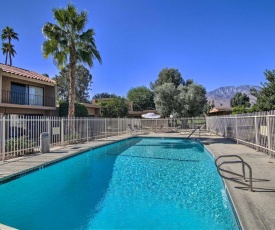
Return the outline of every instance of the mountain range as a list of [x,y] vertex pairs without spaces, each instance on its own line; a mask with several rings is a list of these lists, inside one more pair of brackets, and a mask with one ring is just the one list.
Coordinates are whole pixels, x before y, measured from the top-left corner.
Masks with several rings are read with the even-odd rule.
[[250,90],[251,88],[255,88],[256,90],[260,90],[260,87],[258,86],[246,85],[243,85],[239,86],[231,86],[221,87],[212,91],[208,92],[206,96],[208,101],[214,101],[215,107],[216,108],[231,108],[230,105],[230,99],[238,92],[247,94],[247,97],[248,95],[250,99],[250,103],[253,104],[256,102],[256,98],[255,97],[251,95]]

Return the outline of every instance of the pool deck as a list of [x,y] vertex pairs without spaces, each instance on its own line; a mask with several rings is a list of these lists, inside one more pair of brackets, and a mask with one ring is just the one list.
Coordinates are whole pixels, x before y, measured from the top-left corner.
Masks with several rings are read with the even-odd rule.
[[[245,186],[229,181],[225,181],[227,187],[239,218],[242,226],[244,230],[253,229],[275,229],[275,159],[270,159],[265,153],[259,152],[251,148],[236,143],[228,139],[216,136],[195,136],[192,138],[197,138],[204,144],[206,148],[212,152],[215,157],[223,155],[239,155],[252,167],[253,175],[253,186],[254,192],[250,192]],[[64,159],[101,146],[132,137],[133,135],[126,134],[120,136],[110,137],[96,141],[64,146],[52,148],[50,153],[40,154],[12,159],[4,162],[0,161],[0,184],[10,179],[19,177],[31,171],[40,169],[46,166]],[[177,133],[152,133],[143,136],[168,137],[185,137],[188,135],[181,135]],[[225,168],[240,173],[240,165],[233,164]],[[0,223],[0,229],[3,229]]]

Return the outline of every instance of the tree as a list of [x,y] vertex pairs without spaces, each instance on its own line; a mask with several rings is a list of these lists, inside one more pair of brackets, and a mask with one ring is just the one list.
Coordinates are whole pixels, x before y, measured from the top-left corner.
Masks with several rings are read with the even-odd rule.
[[[75,103],[75,112],[74,116],[77,117],[88,117],[88,110],[85,105],[79,103]],[[69,106],[68,102],[61,102],[59,106],[59,115],[60,117],[64,117],[68,116],[68,110]]]
[[101,116],[104,117],[113,118],[122,117],[126,117],[128,114],[128,104],[125,98],[120,97],[111,98],[111,99],[107,101],[101,101],[97,103],[97,104],[101,106]]
[[262,87],[258,94],[257,100],[255,105],[253,105],[252,110],[253,111],[266,111],[275,110],[275,70],[267,70],[264,72],[267,82],[263,83],[262,82]]
[[242,114],[247,113],[252,111],[249,109],[244,105],[239,105],[235,107],[233,107],[232,112],[232,114]]
[[106,92],[102,92],[104,93],[99,93],[94,95],[93,98],[93,99],[102,98],[113,98],[118,97],[114,94],[110,94]]
[[157,111],[161,114],[162,117],[168,117],[173,113],[175,113],[178,109],[178,105],[177,101],[179,92],[178,90],[173,83],[165,83],[162,85],[160,85],[156,87],[154,91],[155,95],[154,100],[156,107]]
[[[66,8],[53,9],[54,18],[57,24],[55,24],[48,22],[43,26],[42,30],[46,40],[43,44],[43,53],[45,58],[48,58],[50,55],[53,56],[54,62],[60,68],[67,64],[67,60],[69,59],[69,76],[70,80],[69,93],[69,112],[68,114],[69,118],[74,117],[75,109],[75,84],[76,62],[88,64],[89,68],[93,66],[93,60],[96,59],[101,63],[101,58],[96,46],[94,38],[95,33],[93,29],[84,30],[87,20],[87,11],[82,11],[79,13],[73,4],[69,3]],[[71,126],[73,126],[72,122]]]
[[155,83],[151,83],[151,87],[154,91],[154,100],[156,108],[162,117],[167,117],[171,115],[176,116],[196,116],[201,115],[205,111],[205,107],[207,103],[206,96],[206,91],[204,87],[200,85],[194,83],[192,79],[184,81],[180,73],[177,69],[171,68],[164,68],[159,74],[158,78]]
[[[8,55],[10,61],[9,65],[12,66],[12,58],[16,53],[14,49],[14,45],[11,44],[11,41],[12,39],[19,40],[18,35],[11,27],[8,26],[2,30],[1,38],[3,41],[8,40],[8,43],[2,43],[2,47],[3,53],[5,56],[6,54],[5,63],[7,66]],[[4,54],[4,49],[6,50]]]
[[[76,96],[75,101],[79,103],[84,103],[82,102],[88,103],[89,101],[89,94],[90,86],[92,82],[92,76],[89,71],[85,66],[81,65],[76,65],[76,69],[75,86],[76,86],[75,90]],[[68,102],[69,100],[69,87],[70,83],[69,70],[69,65],[66,65],[59,73],[59,75],[57,75],[52,79],[56,81],[57,87],[57,97],[59,101],[64,101]]]
[[49,74],[45,73],[43,74],[42,75],[48,78],[50,78]]
[[139,86],[141,87],[132,88],[128,91],[127,95],[127,99],[131,102],[133,103],[133,110],[136,111],[141,111],[146,110],[155,109],[154,98],[154,94],[151,90],[144,86]]
[[251,90],[249,91],[251,95],[257,98],[259,97],[260,93],[260,91],[253,87],[249,89]]
[[251,106],[250,102],[249,104],[250,98],[244,93],[237,92],[231,99],[230,102],[230,106],[233,107],[242,106],[247,107],[247,108]]
[[178,104],[177,109],[178,107],[178,112],[181,116],[186,117],[193,117],[202,115],[204,112],[205,106],[207,103],[206,93],[206,89],[201,85],[193,83],[186,86],[179,86],[178,89],[180,93],[179,93],[177,102]]
[[153,83],[151,81],[150,86],[153,91],[157,86],[163,85],[165,83],[171,83],[176,87],[178,87],[180,85],[185,84],[185,83],[182,77],[181,78],[181,73],[177,70],[179,69],[171,68],[166,68],[162,69],[158,76],[157,80]]
[[2,43],[2,49],[3,55],[7,56],[6,57],[5,60],[5,64],[7,64],[7,59],[9,55],[10,57],[10,65],[12,65],[11,56],[12,56],[13,58],[16,53],[16,51],[14,49],[14,45],[7,43]]
[[156,108],[162,117],[169,117],[171,114],[174,115],[186,117],[198,116],[203,114],[207,101],[206,96],[206,92],[205,88],[200,85],[194,83],[187,85],[180,85],[177,89],[173,83],[166,83],[162,85],[157,87],[156,87],[154,92],[155,94],[154,100],[156,105]]

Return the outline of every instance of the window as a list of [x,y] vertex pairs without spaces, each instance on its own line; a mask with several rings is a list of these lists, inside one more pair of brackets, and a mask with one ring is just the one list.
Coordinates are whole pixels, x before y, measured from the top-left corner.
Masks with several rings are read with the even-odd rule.
[[11,103],[14,104],[28,104],[28,87],[27,89],[26,85],[15,83],[11,83],[11,96],[10,94],[11,99]]
[[10,94],[11,99],[11,103],[16,104],[34,105],[43,106],[43,97],[44,95],[43,88],[32,86],[25,85],[16,83],[11,83],[11,96]]
[[36,105],[43,106],[43,88],[31,86],[29,86],[29,105]]

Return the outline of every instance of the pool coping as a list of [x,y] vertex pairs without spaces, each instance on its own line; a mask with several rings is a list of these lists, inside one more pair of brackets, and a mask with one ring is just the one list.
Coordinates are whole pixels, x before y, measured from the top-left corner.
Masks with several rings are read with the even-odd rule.
[[[54,150],[49,153],[39,154],[26,157],[19,159],[12,159],[12,161],[11,162],[7,162],[0,164],[0,185],[11,181],[44,168],[60,162],[62,161],[81,154],[90,150],[91,150],[104,146],[114,143],[129,139],[134,137],[136,136],[133,135],[129,136],[124,136],[121,138],[117,138],[114,140],[110,140],[110,138],[102,139],[98,140],[103,142],[96,143],[98,142],[88,142],[77,144],[64,146],[63,148],[59,148],[56,150]],[[70,153],[42,163],[38,163],[34,166],[32,167],[28,167],[22,170],[19,170],[15,172],[8,175],[2,175],[6,173],[1,173],[1,166],[7,164],[15,162],[24,162],[24,160],[27,160],[34,157],[41,156],[48,154],[60,153],[60,149],[64,152],[71,150],[72,150],[71,153]],[[93,144],[93,146],[90,145]]]
[[[184,138],[187,136],[174,133],[164,134],[163,133],[157,134],[153,133],[145,135],[135,135],[127,134],[119,136],[105,138],[100,140],[72,145],[65,146],[61,148],[58,148],[49,153],[41,154],[20,159],[10,162],[0,162],[0,185],[4,181],[9,181],[16,177],[18,178],[32,172],[78,155],[84,152],[117,142],[132,138],[133,137],[141,137]],[[275,198],[275,185],[274,188],[274,192],[258,193],[256,192],[252,193],[238,189],[234,183],[223,179],[225,187],[239,220],[240,224],[243,230],[250,229],[275,229],[275,205],[271,209],[266,208],[270,202],[269,194],[272,199]],[[256,165],[251,165],[254,170],[257,165],[257,160],[260,159],[262,164],[263,160],[266,164],[267,155],[263,153],[257,152],[253,149],[242,145],[237,144],[231,140],[215,136],[202,136],[200,137],[195,137],[192,139],[198,139],[202,144],[215,158],[221,155],[232,154],[232,151],[248,159],[249,164],[254,163],[253,158],[256,154]],[[11,172],[7,175],[1,175],[2,167],[12,168],[9,166],[24,162],[25,161],[30,162],[30,166],[21,171]],[[269,164],[269,169],[264,170],[265,166],[260,168],[267,174],[270,182],[275,182],[275,164],[273,164],[272,173],[268,174],[271,166]],[[37,159],[42,158],[41,163],[31,166],[32,162],[27,160],[33,159]],[[49,156],[47,160],[43,159],[44,156]],[[267,183],[267,188],[272,183]],[[260,206],[260,211],[256,208]],[[254,196],[257,194],[256,199]],[[265,205],[261,205],[262,202]]]

